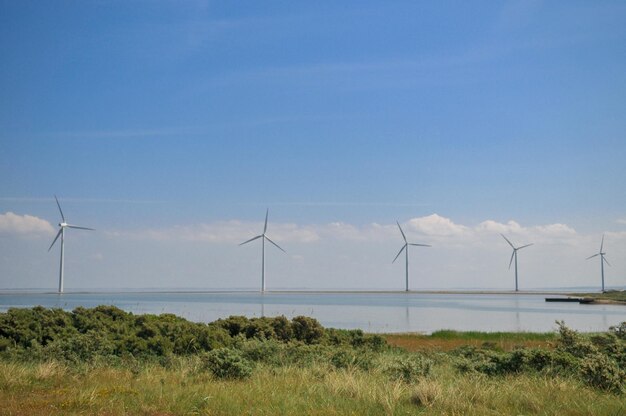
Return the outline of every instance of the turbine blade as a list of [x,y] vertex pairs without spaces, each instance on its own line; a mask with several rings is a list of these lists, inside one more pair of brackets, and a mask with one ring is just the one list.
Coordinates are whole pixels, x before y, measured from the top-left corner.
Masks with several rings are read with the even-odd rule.
[[524,248],[534,245],[534,243],[530,243],[532,244],[528,244],[517,248],[518,250]]
[[500,234],[507,242],[514,250],[515,248],[511,242],[502,234]]
[[407,242],[407,240],[405,235],[398,221],[396,221],[399,229],[405,242],[406,244]]
[[595,257],[601,254],[599,253],[594,255],[593,255],[585,259],[587,259],[587,260]]
[[404,250],[407,248],[407,244],[405,244],[398,253],[393,260],[392,262],[393,264],[402,252]]
[[59,231],[56,236],[49,248],[48,251],[50,251],[61,234],[63,229],[61,228],[60,227]]
[[432,247],[431,245],[423,244],[412,243],[408,243],[408,245],[414,246],[431,247]]
[[264,236],[269,242],[285,253],[287,252],[283,249],[269,238],[270,237]]
[[508,268],[510,269],[508,270],[510,270],[514,256],[515,256],[515,249],[512,253],[512,254]]
[[263,234],[265,234],[267,230],[268,219],[269,209],[266,210],[266,215],[265,220]]
[[603,250],[604,235],[604,233],[602,236],[600,251],[601,253]]
[[79,229],[86,230],[90,230],[95,231],[95,229],[84,227],[73,225],[67,225],[68,228]]
[[59,202],[57,197],[54,195],[56,202],[57,205],[61,215],[63,222],[65,222],[65,218]]
[[240,245],[240,246],[248,243],[255,240],[260,238],[264,236],[263,235],[259,235],[257,236],[252,238],[238,245]]
[[603,261],[607,263],[606,264],[612,267],[612,265],[608,262],[604,256],[602,256]]

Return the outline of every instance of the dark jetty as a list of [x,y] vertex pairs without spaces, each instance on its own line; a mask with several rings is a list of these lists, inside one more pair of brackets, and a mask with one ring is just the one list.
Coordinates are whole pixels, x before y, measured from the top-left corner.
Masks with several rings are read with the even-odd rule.
[[550,297],[545,299],[546,302],[576,302],[582,304],[590,304],[594,302],[594,298],[580,297]]

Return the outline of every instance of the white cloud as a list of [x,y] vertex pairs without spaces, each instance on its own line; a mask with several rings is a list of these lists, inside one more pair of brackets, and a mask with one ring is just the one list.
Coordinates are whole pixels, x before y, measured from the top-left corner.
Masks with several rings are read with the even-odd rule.
[[[512,220],[504,224],[489,219],[474,226],[458,224],[450,219],[436,214],[413,218],[402,224],[407,237],[411,240],[411,234],[419,234],[425,244],[433,240],[439,245],[452,245],[460,243],[479,242],[492,235],[503,234],[539,242],[560,242],[571,239],[577,235],[575,230],[567,225],[558,223],[525,227]],[[274,241],[284,243],[311,243],[325,241],[378,242],[399,240],[401,236],[395,223],[384,224],[372,223],[361,226],[342,222],[334,222],[326,224],[299,225],[294,223],[270,223],[267,234]],[[238,244],[260,234],[264,223],[232,221],[176,226],[167,228],[130,231],[109,232],[109,236],[123,236],[131,238],[161,241],[182,241]]]
[[576,234],[576,231],[571,227],[565,224],[557,223],[541,226],[536,226],[531,228],[539,233],[547,236],[562,237],[572,236]]
[[518,233],[523,230],[519,223],[511,220],[506,223],[507,224],[497,222],[492,220],[487,220],[482,222],[475,227],[477,231],[499,233]]
[[626,225],[626,218],[620,218],[622,219],[618,219],[616,222],[619,224]]
[[460,235],[467,231],[468,227],[456,224],[449,219],[438,215],[439,214],[434,214],[424,217],[414,218],[408,221],[409,228],[417,232],[430,236],[449,236]]
[[19,215],[12,212],[8,212],[4,214],[0,214],[0,234],[34,235],[49,234],[55,233],[51,224],[47,221],[31,215]]
[[508,235],[518,235],[525,238],[531,238],[544,240],[555,239],[566,239],[577,235],[576,230],[565,224],[557,223],[524,227],[515,221],[511,220],[506,223],[501,223],[491,220],[487,220],[482,222],[475,227],[475,231],[482,233],[496,233]]

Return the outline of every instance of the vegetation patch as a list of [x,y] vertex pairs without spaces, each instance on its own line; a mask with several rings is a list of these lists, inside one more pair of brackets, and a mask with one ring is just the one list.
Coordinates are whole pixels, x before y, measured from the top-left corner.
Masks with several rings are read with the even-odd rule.
[[609,301],[612,303],[622,303],[626,304],[626,290],[610,290],[600,293],[574,293],[569,296],[591,298],[597,301]]
[[[429,336],[417,335],[378,336],[356,331],[323,328],[314,318],[302,317],[247,318],[238,315],[206,324],[190,322],[173,315],[134,315],[109,305],[90,309],[78,308],[70,312],[46,308],[12,309],[0,315],[0,414],[64,415],[68,414],[139,415],[217,414],[224,415],[254,414],[478,414],[595,414],[626,414],[626,321],[604,333],[580,334],[559,322],[554,334],[463,333],[443,330]],[[419,352],[398,346],[397,340],[406,340],[410,346],[433,342]],[[444,343],[445,348],[436,348],[434,342]]]

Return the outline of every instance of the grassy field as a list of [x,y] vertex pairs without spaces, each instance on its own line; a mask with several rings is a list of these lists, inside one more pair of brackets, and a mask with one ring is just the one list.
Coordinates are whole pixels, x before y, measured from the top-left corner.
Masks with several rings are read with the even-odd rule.
[[604,333],[580,334],[560,324],[558,333],[495,333],[439,331],[429,335],[406,334],[377,336],[361,332],[323,328],[316,320],[305,317],[246,318],[232,317],[207,324],[193,323],[172,315],[134,315],[113,307],[103,306],[91,309],[78,308],[71,312],[41,308],[13,309],[0,314],[0,415],[142,415],[151,416],[184,415],[621,415],[626,414],[626,322]]
[[251,378],[243,381],[222,381],[197,370],[197,361],[185,359],[168,368],[156,365],[146,365],[136,369],[102,366],[74,368],[52,361],[38,364],[0,363],[0,414],[5,415],[167,415],[404,415],[418,414],[439,415],[503,415],[526,414],[557,415],[622,415],[626,413],[626,398],[586,387],[573,379],[526,374],[494,378],[479,374],[460,376],[449,364],[439,363],[429,376],[414,383],[390,380],[381,372],[331,368],[321,363],[308,367],[258,368]]
[[552,348],[558,337],[556,333],[530,333],[522,332],[518,333],[504,332],[462,332],[447,330],[440,330],[429,335],[411,334],[387,334],[383,336],[389,344],[395,346],[399,347],[411,352],[450,351],[465,345],[478,347],[487,346],[493,347],[505,351],[510,351],[517,347],[536,348]]

